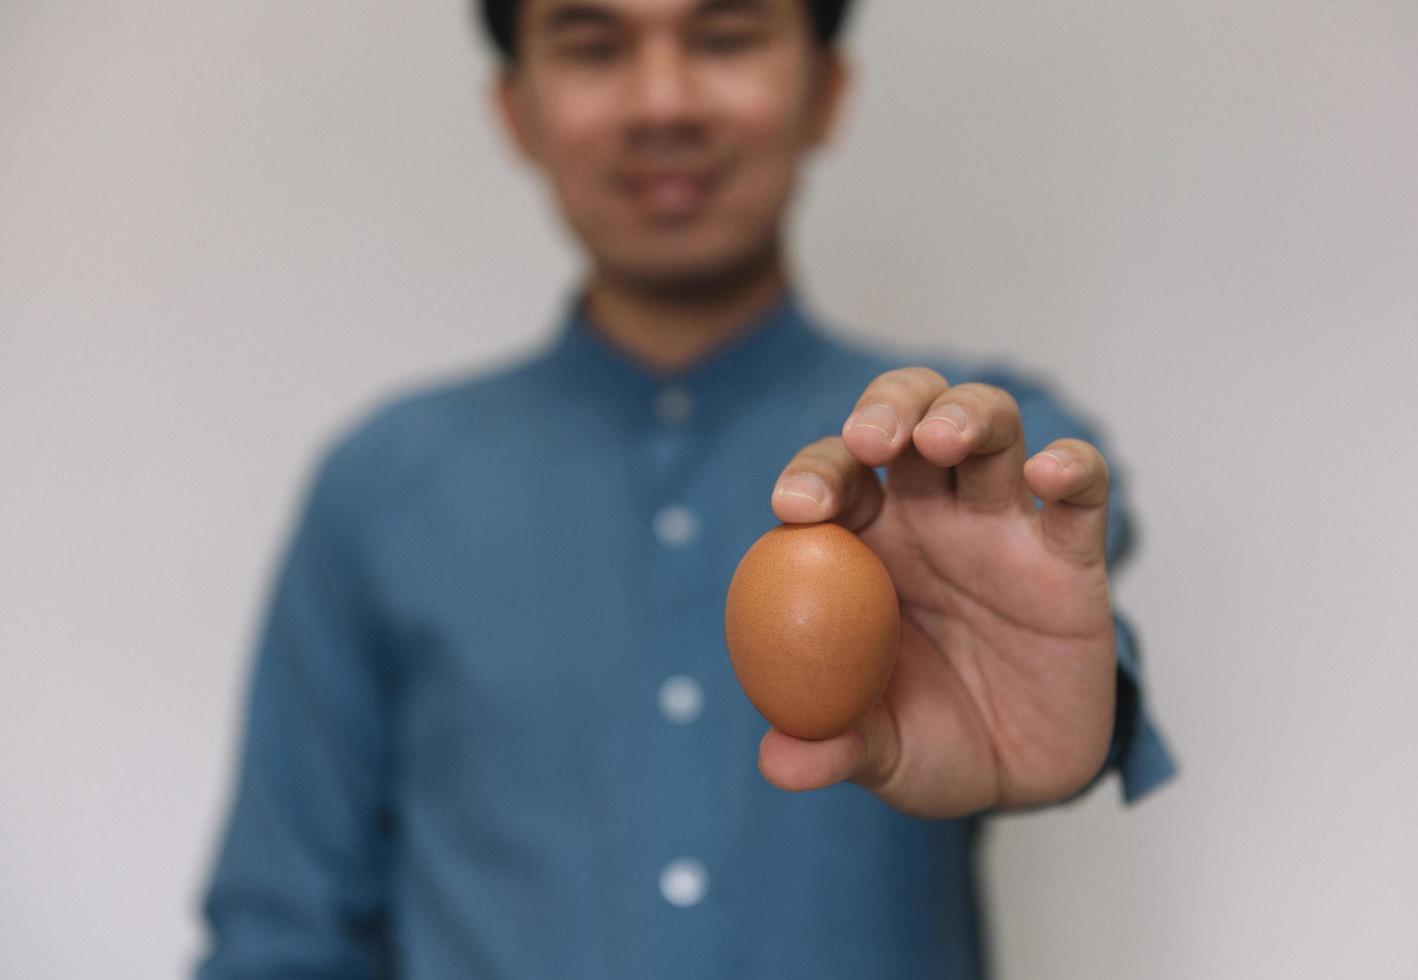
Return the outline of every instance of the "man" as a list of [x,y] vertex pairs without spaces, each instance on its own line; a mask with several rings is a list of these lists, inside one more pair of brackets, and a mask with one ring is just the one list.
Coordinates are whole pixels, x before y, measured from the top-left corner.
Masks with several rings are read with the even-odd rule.
[[[836,39],[846,4],[784,0],[488,0],[482,11],[504,58],[495,103],[517,148],[545,177],[587,256],[587,273],[549,350],[511,368],[398,399],[344,437],[321,465],[274,597],[255,674],[240,785],[206,907],[216,938],[202,977],[977,977],[984,973],[973,857],[986,813],[1067,799],[1116,767],[1132,800],[1171,774],[1168,754],[1144,715],[1130,635],[1111,609],[1106,565],[1126,547],[1126,519],[1095,441],[1036,385],[951,364],[902,368],[833,339],[814,324],[790,286],[782,227],[800,164],[831,135],[848,82]],[[820,742],[799,741],[765,726],[736,685],[722,642],[722,599],[739,556],[774,522],[837,521],[856,531],[889,568],[903,611],[898,662],[883,701],[851,732]]]

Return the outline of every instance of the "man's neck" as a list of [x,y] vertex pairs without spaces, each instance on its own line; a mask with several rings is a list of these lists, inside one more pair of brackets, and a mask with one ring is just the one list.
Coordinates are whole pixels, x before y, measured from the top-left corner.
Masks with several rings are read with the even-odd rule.
[[599,273],[592,278],[584,293],[584,313],[615,344],[654,369],[669,374],[681,369],[724,342],[756,317],[766,312],[781,299],[787,284],[781,260],[776,255],[753,273],[722,283],[711,289],[674,291],[646,289]]

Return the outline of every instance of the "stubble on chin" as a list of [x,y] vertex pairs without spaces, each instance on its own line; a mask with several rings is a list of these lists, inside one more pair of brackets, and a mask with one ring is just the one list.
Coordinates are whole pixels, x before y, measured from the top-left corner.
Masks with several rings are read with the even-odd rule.
[[667,266],[657,268],[612,261],[598,261],[595,268],[601,277],[615,282],[629,290],[665,303],[680,304],[700,303],[737,294],[759,282],[772,273],[778,261],[779,240],[776,233],[747,250],[710,263],[688,264],[678,268]]

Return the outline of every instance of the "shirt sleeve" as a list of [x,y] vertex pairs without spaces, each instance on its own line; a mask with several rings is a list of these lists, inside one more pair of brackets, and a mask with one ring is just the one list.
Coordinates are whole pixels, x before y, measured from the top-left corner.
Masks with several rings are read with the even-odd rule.
[[[1115,609],[1115,628],[1117,659],[1117,690],[1114,729],[1107,757],[1097,776],[1076,796],[1084,794],[1114,770],[1120,775],[1123,799],[1131,805],[1171,779],[1178,770],[1173,755],[1147,708],[1140,643],[1128,619]],[[1009,369],[996,368],[983,372],[978,380],[1007,389],[1020,405],[1029,454],[1034,454],[1058,438],[1079,438],[1097,446],[1109,464],[1110,492],[1106,550],[1109,574],[1114,575],[1135,549],[1135,524],[1127,493],[1126,469],[1111,452],[1094,426],[1039,382],[1024,378]]]
[[330,459],[319,470],[286,551],[264,621],[249,687],[245,734],[234,796],[203,907],[212,942],[198,969],[199,980],[265,977],[362,978],[386,975],[383,857],[388,836],[386,798],[388,673],[381,661],[381,647],[353,548],[351,510],[345,503],[356,483]]

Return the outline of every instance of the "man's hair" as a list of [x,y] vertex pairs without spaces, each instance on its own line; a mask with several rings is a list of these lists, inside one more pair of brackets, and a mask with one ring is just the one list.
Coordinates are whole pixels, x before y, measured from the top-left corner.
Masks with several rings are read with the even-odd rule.
[[[515,60],[517,47],[516,29],[521,0],[475,0],[480,7],[482,25],[504,60]],[[840,33],[853,0],[805,0],[815,37],[821,47],[829,47],[835,43]]]

